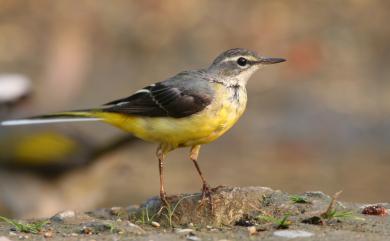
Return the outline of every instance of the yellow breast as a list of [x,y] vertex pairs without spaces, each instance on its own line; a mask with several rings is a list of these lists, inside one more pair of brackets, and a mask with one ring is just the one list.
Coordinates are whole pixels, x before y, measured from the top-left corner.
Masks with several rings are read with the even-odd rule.
[[189,146],[211,142],[219,137],[232,127],[243,113],[245,109],[247,100],[246,91],[244,88],[234,89],[229,89],[220,84],[214,84],[215,96],[212,103],[202,111],[187,117],[182,118],[160,117],[150,117],[132,116],[114,113],[103,113],[99,114],[105,121],[133,134],[142,139],[149,141],[166,144],[174,148],[185,146]]

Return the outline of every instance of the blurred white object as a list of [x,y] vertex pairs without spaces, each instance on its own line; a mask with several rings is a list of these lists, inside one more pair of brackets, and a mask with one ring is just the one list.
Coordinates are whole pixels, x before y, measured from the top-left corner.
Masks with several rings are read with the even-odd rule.
[[274,236],[288,238],[308,237],[310,237],[314,235],[314,233],[309,232],[301,230],[282,230],[280,231],[275,231],[273,234]]
[[15,100],[17,100],[28,94],[31,90],[31,80],[25,76],[20,74],[1,74],[0,77],[0,102],[11,102]]

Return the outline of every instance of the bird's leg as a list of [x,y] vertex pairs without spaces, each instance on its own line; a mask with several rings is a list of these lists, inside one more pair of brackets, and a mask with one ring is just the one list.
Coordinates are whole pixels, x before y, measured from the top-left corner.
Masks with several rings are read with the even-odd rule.
[[191,147],[190,156],[190,158],[193,162],[201,179],[203,184],[202,187],[202,203],[206,198],[206,196],[209,200],[210,205],[211,203],[211,207],[213,206],[212,201],[211,191],[203,175],[197,162],[197,160],[201,146],[200,145],[196,145]]
[[166,205],[167,207],[168,205],[168,203],[166,197],[166,193],[164,189],[164,183],[163,166],[163,162],[165,158],[165,152],[162,146],[163,145],[159,145],[158,149],[157,147],[156,155],[158,159],[159,163],[159,168],[160,186],[160,195],[161,203]]

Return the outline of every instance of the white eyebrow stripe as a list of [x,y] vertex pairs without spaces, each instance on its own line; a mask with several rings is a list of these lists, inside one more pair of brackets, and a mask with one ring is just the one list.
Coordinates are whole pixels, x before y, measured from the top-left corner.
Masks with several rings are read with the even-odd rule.
[[241,56],[236,56],[227,58],[222,61],[222,63],[224,62],[228,62],[233,60],[236,61],[239,59],[237,58],[243,57],[250,61],[256,61],[256,60],[253,56],[247,55],[248,56],[242,55],[243,56],[239,55]]
[[222,63],[225,62],[229,62],[233,60],[235,61],[241,56],[237,56],[233,57],[227,58],[222,61]]

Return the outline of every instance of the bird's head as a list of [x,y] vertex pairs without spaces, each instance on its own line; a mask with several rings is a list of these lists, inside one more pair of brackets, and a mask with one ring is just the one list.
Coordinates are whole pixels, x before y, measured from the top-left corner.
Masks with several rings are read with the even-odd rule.
[[227,81],[231,82],[234,81],[241,85],[245,85],[248,80],[256,70],[258,70],[261,66],[266,65],[278,63],[286,61],[286,60],[282,58],[262,57],[258,55],[252,51],[240,48],[234,48],[226,51],[219,55],[213,62],[208,69],[208,71],[221,77],[223,81]]

